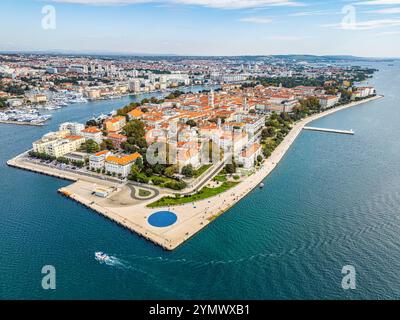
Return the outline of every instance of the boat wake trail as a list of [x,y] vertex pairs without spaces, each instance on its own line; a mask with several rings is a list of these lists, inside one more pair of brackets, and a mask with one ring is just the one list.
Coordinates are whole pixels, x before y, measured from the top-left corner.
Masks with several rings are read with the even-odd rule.
[[140,274],[151,279],[152,280],[152,284],[164,291],[175,296],[179,296],[179,292],[174,291],[176,290],[171,290],[168,286],[158,283],[160,279],[149,272],[136,265],[132,262],[118,258],[114,255],[109,255],[102,252],[95,252],[95,258],[100,264],[104,264],[111,267],[126,271],[133,271],[137,274]]
[[129,265],[127,265],[127,263],[120,259],[114,256],[111,256],[101,252],[96,252],[95,254],[95,258],[100,264],[104,264],[110,266],[122,268],[127,269],[129,269]]
[[141,273],[151,278],[155,278],[153,275],[139,267],[135,266],[134,264],[122,259],[117,257],[114,255],[109,255],[102,252],[96,252],[95,254],[95,258],[100,264],[104,264],[108,266],[113,267],[120,269],[129,271],[133,271]]

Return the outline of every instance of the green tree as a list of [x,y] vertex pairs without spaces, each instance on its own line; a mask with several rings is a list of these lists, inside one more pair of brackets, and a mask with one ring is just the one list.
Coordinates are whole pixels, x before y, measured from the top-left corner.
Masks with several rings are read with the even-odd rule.
[[100,147],[99,147],[98,143],[91,139],[89,139],[89,140],[84,143],[83,142],[82,149],[84,150],[88,153],[95,153],[100,151]]
[[134,121],[130,121],[123,129],[124,133],[129,137],[137,139],[139,138],[143,138],[145,135],[145,126],[143,122],[139,120],[132,120]]
[[290,116],[287,112],[282,112],[280,115],[280,117],[283,121],[288,122],[292,122],[292,120]]
[[197,125],[197,123],[193,120],[188,120],[186,123],[186,125],[189,125],[191,127],[196,127]]
[[178,171],[178,170],[177,166],[174,165],[172,166],[167,167],[164,171],[165,176],[169,177],[173,177]]
[[105,139],[105,141],[104,139],[100,145],[100,149],[103,150],[113,150],[114,148],[113,142],[109,139]]
[[187,177],[193,177],[194,173],[194,170],[192,165],[190,164],[188,165],[183,167],[182,170],[182,174]]
[[140,172],[145,168],[143,160],[143,158],[139,157],[141,158],[138,158],[135,162],[135,164],[139,171]]
[[236,171],[236,166],[233,162],[232,164],[228,164],[225,166],[225,170],[227,173],[228,174],[234,174]]
[[63,157],[59,157],[58,159],[57,157],[57,162],[65,164],[69,164],[70,162],[67,158]]
[[263,154],[265,158],[269,158],[270,157],[272,153],[270,148],[266,147],[264,147],[263,150]]
[[264,128],[261,133],[262,138],[265,139],[271,137],[273,137],[275,134],[275,129],[271,127],[267,127],[269,128]]
[[155,174],[162,174],[163,170],[164,170],[164,166],[161,164],[158,163],[153,166],[153,170]]
[[140,106],[140,103],[134,102],[130,104],[117,111],[117,115],[122,116],[127,116],[128,113],[133,110]]

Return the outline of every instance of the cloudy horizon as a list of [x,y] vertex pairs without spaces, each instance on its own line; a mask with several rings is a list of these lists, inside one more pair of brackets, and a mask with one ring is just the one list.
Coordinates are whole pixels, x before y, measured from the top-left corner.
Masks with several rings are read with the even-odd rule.
[[[214,56],[297,54],[330,55],[350,55],[366,57],[400,57],[400,0],[333,1],[323,0],[63,0],[22,0],[18,1],[4,0],[0,2],[0,28],[8,31],[0,33],[0,51],[28,51],[91,52],[131,54]],[[50,23],[49,29],[43,26]]]

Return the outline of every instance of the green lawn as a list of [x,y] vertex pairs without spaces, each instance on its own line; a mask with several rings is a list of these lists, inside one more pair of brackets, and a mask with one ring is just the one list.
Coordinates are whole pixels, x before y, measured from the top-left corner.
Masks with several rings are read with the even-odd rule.
[[195,194],[190,196],[186,196],[178,198],[168,197],[164,197],[157,201],[148,205],[149,208],[152,208],[170,206],[184,204],[198,201],[213,197],[230,189],[234,187],[240,183],[238,182],[224,182],[222,185],[216,188],[212,188],[204,187],[202,190]]
[[139,189],[139,197],[147,197],[151,195],[151,192],[147,190]]
[[213,178],[215,179],[212,179],[216,182],[225,182],[227,181],[227,177],[224,175],[219,175]]
[[194,173],[193,177],[196,178],[197,178],[203,174],[210,168],[211,168],[212,164],[208,164],[210,165],[205,165],[194,171]]

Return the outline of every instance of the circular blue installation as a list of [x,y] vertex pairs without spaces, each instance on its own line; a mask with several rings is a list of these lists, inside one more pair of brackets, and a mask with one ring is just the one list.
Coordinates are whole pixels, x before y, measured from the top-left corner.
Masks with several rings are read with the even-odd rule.
[[177,215],[173,213],[168,211],[161,211],[153,214],[148,218],[148,221],[151,226],[157,227],[161,228],[170,226],[176,223],[177,219]]

